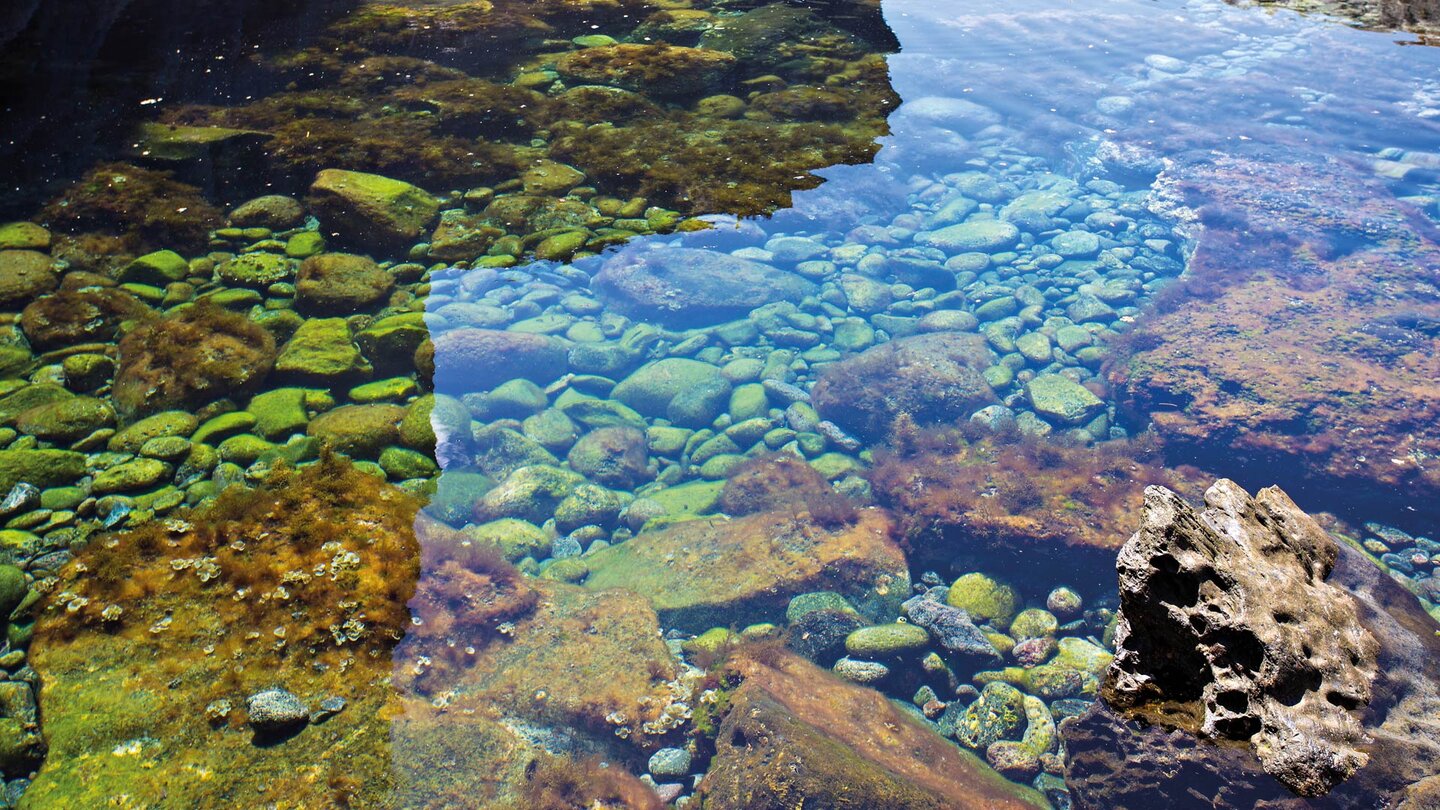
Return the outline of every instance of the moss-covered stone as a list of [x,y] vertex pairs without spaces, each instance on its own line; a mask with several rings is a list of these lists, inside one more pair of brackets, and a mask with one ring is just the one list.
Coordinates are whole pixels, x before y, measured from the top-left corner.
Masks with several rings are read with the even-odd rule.
[[318,174],[310,189],[310,204],[329,230],[338,234],[342,242],[382,249],[392,249],[414,242],[437,214],[439,206],[434,197],[414,185],[380,175],[335,169],[326,169]]
[[963,575],[953,583],[948,592],[947,601],[950,605],[965,610],[976,622],[989,622],[1000,628],[1007,628],[1019,607],[1019,598],[1014,589],[981,573],[975,572]]
[[101,428],[112,427],[115,423],[115,411],[107,401],[98,398],[77,396],[30,408],[19,414],[16,419],[16,427],[22,432],[44,440],[67,444],[82,438]]
[[42,489],[70,484],[86,474],[86,456],[81,453],[64,450],[40,449],[11,449],[0,451],[0,490],[7,492],[17,483],[24,482]]
[[930,644],[929,633],[921,626],[904,623],[893,623],[861,628],[846,636],[845,645],[848,654],[862,659],[879,660],[916,655],[926,650]]
[[307,433],[325,442],[339,451],[358,458],[375,458],[384,447],[395,443],[399,440],[398,425],[406,410],[398,405],[384,404],[342,406],[318,416],[307,425]]
[[99,472],[95,477],[91,488],[94,495],[142,490],[154,486],[169,477],[172,471],[171,466],[157,459],[139,458]]
[[541,558],[547,554],[553,539],[540,527],[526,521],[510,518],[503,518],[478,525],[466,526],[461,533],[478,542],[489,543],[499,547],[509,560],[517,561],[525,557]]
[[306,321],[283,346],[275,363],[275,372],[289,379],[325,386],[332,385],[368,375],[372,368],[353,341],[349,324],[343,318],[314,318]]

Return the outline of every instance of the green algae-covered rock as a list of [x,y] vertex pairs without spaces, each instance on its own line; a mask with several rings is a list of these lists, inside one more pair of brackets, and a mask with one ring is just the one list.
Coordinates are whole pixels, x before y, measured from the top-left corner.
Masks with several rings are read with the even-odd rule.
[[501,483],[486,493],[475,506],[475,518],[486,521],[507,517],[516,518],[539,524],[553,516],[555,507],[577,486],[584,482],[584,478],[575,472],[551,465],[532,465],[517,468]]
[[715,518],[682,522],[654,531],[644,531],[630,540],[588,555],[592,571],[586,588],[627,588],[649,598],[665,624],[698,633],[710,627],[782,618],[793,595],[821,590],[833,590],[847,597],[863,613],[873,618],[898,612],[899,600],[908,595],[909,581],[903,554],[889,537],[889,519],[875,510],[864,512],[855,525],[832,531],[798,520],[788,511],[754,514],[733,520]]
[[381,451],[378,462],[392,480],[399,480],[430,477],[438,472],[439,468],[429,456],[411,449],[391,446]]
[[257,422],[254,415],[244,411],[235,411],[215,416],[199,426],[189,438],[196,444],[215,444],[229,436],[245,432],[253,428]]
[[274,439],[294,433],[303,431],[309,420],[307,409],[307,391],[301,388],[289,387],[266,391],[253,397],[245,409],[255,417],[255,432],[268,439]]
[[254,434],[242,433],[227,438],[218,445],[217,450],[222,461],[248,466],[266,454],[276,449],[274,444]]
[[22,221],[18,221],[0,225],[0,250],[25,250],[44,251],[49,249],[51,244],[51,235],[49,231],[38,224]]
[[308,258],[301,264],[295,285],[295,303],[298,310],[310,314],[348,314],[374,307],[383,301],[395,286],[395,279],[367,256],[339,253],[325,253]]
[[818,611],[828,611],[858,615],[855,609],[843,595],[832,591],[818,591],[798,595],[792,598],[787,605],[786,612],[786,621],[792,623],[796,622],[806,615]]
[[17,310],[37,297],[54,289],[60,280],[55,263],[49,255],[31,250],[0,250],[0,307]]
[[1054,615],[1044,609],[1030,608],[1021,611],[1014,617],[1009,626],[1009,635],[1020,641],[1054,635],[1058,627],[1058,622]]
[[559,531],[568,532],[587,525],[609,526],[614,524],[622,511],[633,499],[630,495],[587,483],[576,486],[555,508],[554,518],[556,527]]
[[70,398],[75,395],[63,387],[52,383],[39,383],[16,388],[0,397],[0,422],[7,423],[12,421],[21,413],[32,408]]
[[342,241],[382,250],[399,248],[415,242],[438,213],[439,205],[435,198],[422,189],[405,182],[374,174],[326,168],[319,173],[310,188],[310,203],[327,232],[337,233]]
[[917,625],[901,623],[894,623],[861,628],[850,633],[845,640],[847,654],[865,659],[878,660],[914,655],[928,649],[930,639],[928,631]]
[[25,598],[29,589],[26,577],[23,571],[14,565],[0,565],[0,620],[5,620]]
[[355,377],[368,375],[373,370],[353,341],[348,323],[342,318],[318,318],[306,321],[283,346],[275,363],[275,374],[288,378],[324,386],[336,384]]
[[321,253],[326,249],[326,243],[324,237],[318,232],[306,230],[293,235],[286,241],[285,252],[287,256],[293,259],[302,260]]
[[734,635],[727,627],[714,627],[683,643],[682,648],[686,653],[693,656],[697,654],[713,656],[721,652],[732,640]]
[[413,372],[412,359],[416,350],[430,335],[422,312],[412,312],[388,316],[375,321],[355,334],[355,339],[366,359],[377,368],[388,372]]
[[139,458],[111,468],[97,474],[92,484],[92,494],[100,495],[118,492],[128,492],[145,489],[154,486],[169,477],[172,469],[170,465],[157,459]]
[[972,252],[993,253],[1013,248],[1020,238],[1020,230],[1013,223],[997,220],[980,219],[948,226],[937,230],[922,232],[916,235],[916,241],[921,244],[938,248],[951,255]]
[[161,250],[138,257],[123,270],[121,276],[121,281],[163,285],[184,280],[189,274],[189,264],[182,255],[170,250]]
[[1019,740],[1023,734],[1026,722],[1024,695],[1015,687],[1003,682],[996,681],[987,684],[983,687],[979,698],[966,709],[957,726],[955,734],[957,741],[969,748],[983,752],[992,743],[1002,740]]
[[24,482],[41,489],[69,484],[86,474],[86,456],[81,453],[63,450],[43,449],[12,449],[0,451],[0,490],[7,492],[17,483]]
[[348,396],[351,401],[362,404],[377,402],[401,402],[413,395],[417,389],[417,385],[413,379],[406,377],[395,377],[363,384],[350,389]]
[[139,420],[118,431],[108,442],[108,449],[113,452],[136,452],[148,441],[154,438],[169,436],[191,436],[199,425],[199,419],[186,411],[165,411]]
[[730,387],[718,367],[704,362],[682,358],[666,358],[643,366],[619,383],[612,392],[613,398],[647,416],[663,417],[672,400],[684,392],[710,387],[723,387],[728,398]]
[[1104,409],[1104,403],[1090,390],[1068,378],[1057,374],[1040,374],[1025,385],[1026,394],[1032,406],[1040,415],[1065,424],[1082,424]]
[[471,417],[464,404],[455,398],[444,395],[427,394],[416,399],[406,407],[406,412],[399,426],[399,437],[406,447],[428,453],[436,452],[437,430],[446,437],[446,443],[468,448],[471,440]]
[[588,576],[589,570],[588,562],[579,557],[571,557],[551,560],[541,574],[542,578],[566,583],[577,584],[581,582]]
[[275,283],[287,280],[293,275],[295,269],[293,261],[284,256],[260,252],[255,252],[238,256],[217,266],[215,271],[218,278],[225,283],[255,289],[263,288]]
[[371,459],[376,457],[382,448],[395,443],[399,440],[398,425],[405,414],[405,409],[400,406],[388,404],[368,404],[343,406],[319,415],[307,424],[307,434],[322,440],[341,452],[354,457]]
[[159,459],[167,462],[176,463],[183,460],[189,456],[192,444],[188,439],[180,436],[161,436],[149,440],[140,447],[139,454],[146,457]]
[[467,526],[461,531],[465,536],[477,542],[488,543],[498,546],[509,560],[517,561],[525,557],[540,558],[547,555],[552,543],[551,537],[540,527],[526,521],[510,518],[502,518],[477,525]]
[[556,406],[569,418],[589,428],[600,428],[616,426],[628,426],[640,429],[646,429],[646,421],[637,411],[621,403],[613,400],[582,396],[570,398],[563,396],[556,401]]
[[111,405],[104,400],[91,397],[78,396],[30,408],[18,415],[16,419],[16,428],[22,432],[44,440],[68,444],[84,437],[101,428],[112,427],[115,423],[115,412]]
[[646,497],[661,505],[667,515],[703,515],[711,513],[717,509],[721,492],[724,487],[724,481],[696,481],[646,492]]
[[947,601],[951,606],[963,609],[978,623],[987,622],[1001,628],[1006,628],[1019,607],[1019,598],[1014,589],[981,573],[968,573],[957,579],[949,589]]
[[1049,663],[1053,666],[1089,674],[1099,677],[1114,658],[1113,654],[1103,648],[1081,638],[1075,637],[1065,637],[1058,640],[1058,651],[1054,659]]

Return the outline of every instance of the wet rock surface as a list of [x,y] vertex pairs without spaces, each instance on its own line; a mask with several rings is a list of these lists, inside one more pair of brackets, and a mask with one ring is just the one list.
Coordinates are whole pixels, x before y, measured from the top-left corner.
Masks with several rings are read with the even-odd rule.
[[788,655],[767,662],[745,661],[739,667],[746,680],[731,698],[732,708],[720,730],[715,761],[699,788],[707,807],[761,810],[796,801],[837,808],[989,808],[1011,810],[1046,806],[1039,793],[1004,780],[974,756],[954,746],[897,709],[874,691],[843,683],[805,661]]
[[1275,487],[1251,497],[1223,479],[1208,491],[1203,514],[1160,488],[1150,488],[1142,528],[1121,554],[1122,606],[1117,658],[1106,675],[1102,702],[1061,728],[1072,757],[1066,774],[1077,808],[1142,807],[1161,799],[1177,807],[1370,807],[1377,796],[1398,797],[1432,772],[1440,752],[1432,716],[1437,694],[1430,659],[1440,648],[1432,623],[1416,599],[1349,545],[1339,545]]

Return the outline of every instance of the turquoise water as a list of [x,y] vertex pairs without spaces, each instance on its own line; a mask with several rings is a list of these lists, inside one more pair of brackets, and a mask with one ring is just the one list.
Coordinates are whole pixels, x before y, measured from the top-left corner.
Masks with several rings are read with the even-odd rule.
[[[8,802],[19,807],[1072,807],[1062,724],[1095,702],[1115,638],[1115,551],[1138,526],[1141,489],[1161,483],[1193,500],[1218,476],[1255,488],[1276,484],[1439,615],[1437,343],[1440,338],[1440,54],[1408,33],[1360,30],[1341,19],[1224,2],[1028,2],[1012,6],[886,0],[882,3],[317,4],[293,19],[245,9],[233,30],[125,17],[39,87],[5,76],[21,117],[8,140],[32,152],[8,169],[3,268],[4,596],[11,613],[0,704],[0,763]],[[141,30],[157,45],[193,38],[219,66],[147,57]],[[46,43],[43,16],[19,19],[9,61]],[[32,111],[48,89],[64,138]]]

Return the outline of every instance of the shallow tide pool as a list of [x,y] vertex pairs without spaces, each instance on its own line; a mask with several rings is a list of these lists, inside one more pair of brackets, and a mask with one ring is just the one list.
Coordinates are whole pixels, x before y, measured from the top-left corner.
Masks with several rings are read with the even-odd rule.
[[[18,10],[0,29],[0,98],[5,104],[0,239],[0,595],[8,620],[0,661],[0,806],[30,808],[783,808],[1425,807],[1440,790],[1440,540],[1440,131],[1440,53],[1414,33],[1364,29],[1340,17],[1217,1],[815,2],[363,0],[281,9],[245,2],[223,21],[190,9]],[[1154,486],[1212,510],[1191,520]],[[1226,486],[1285,490],[1237,502]]]

